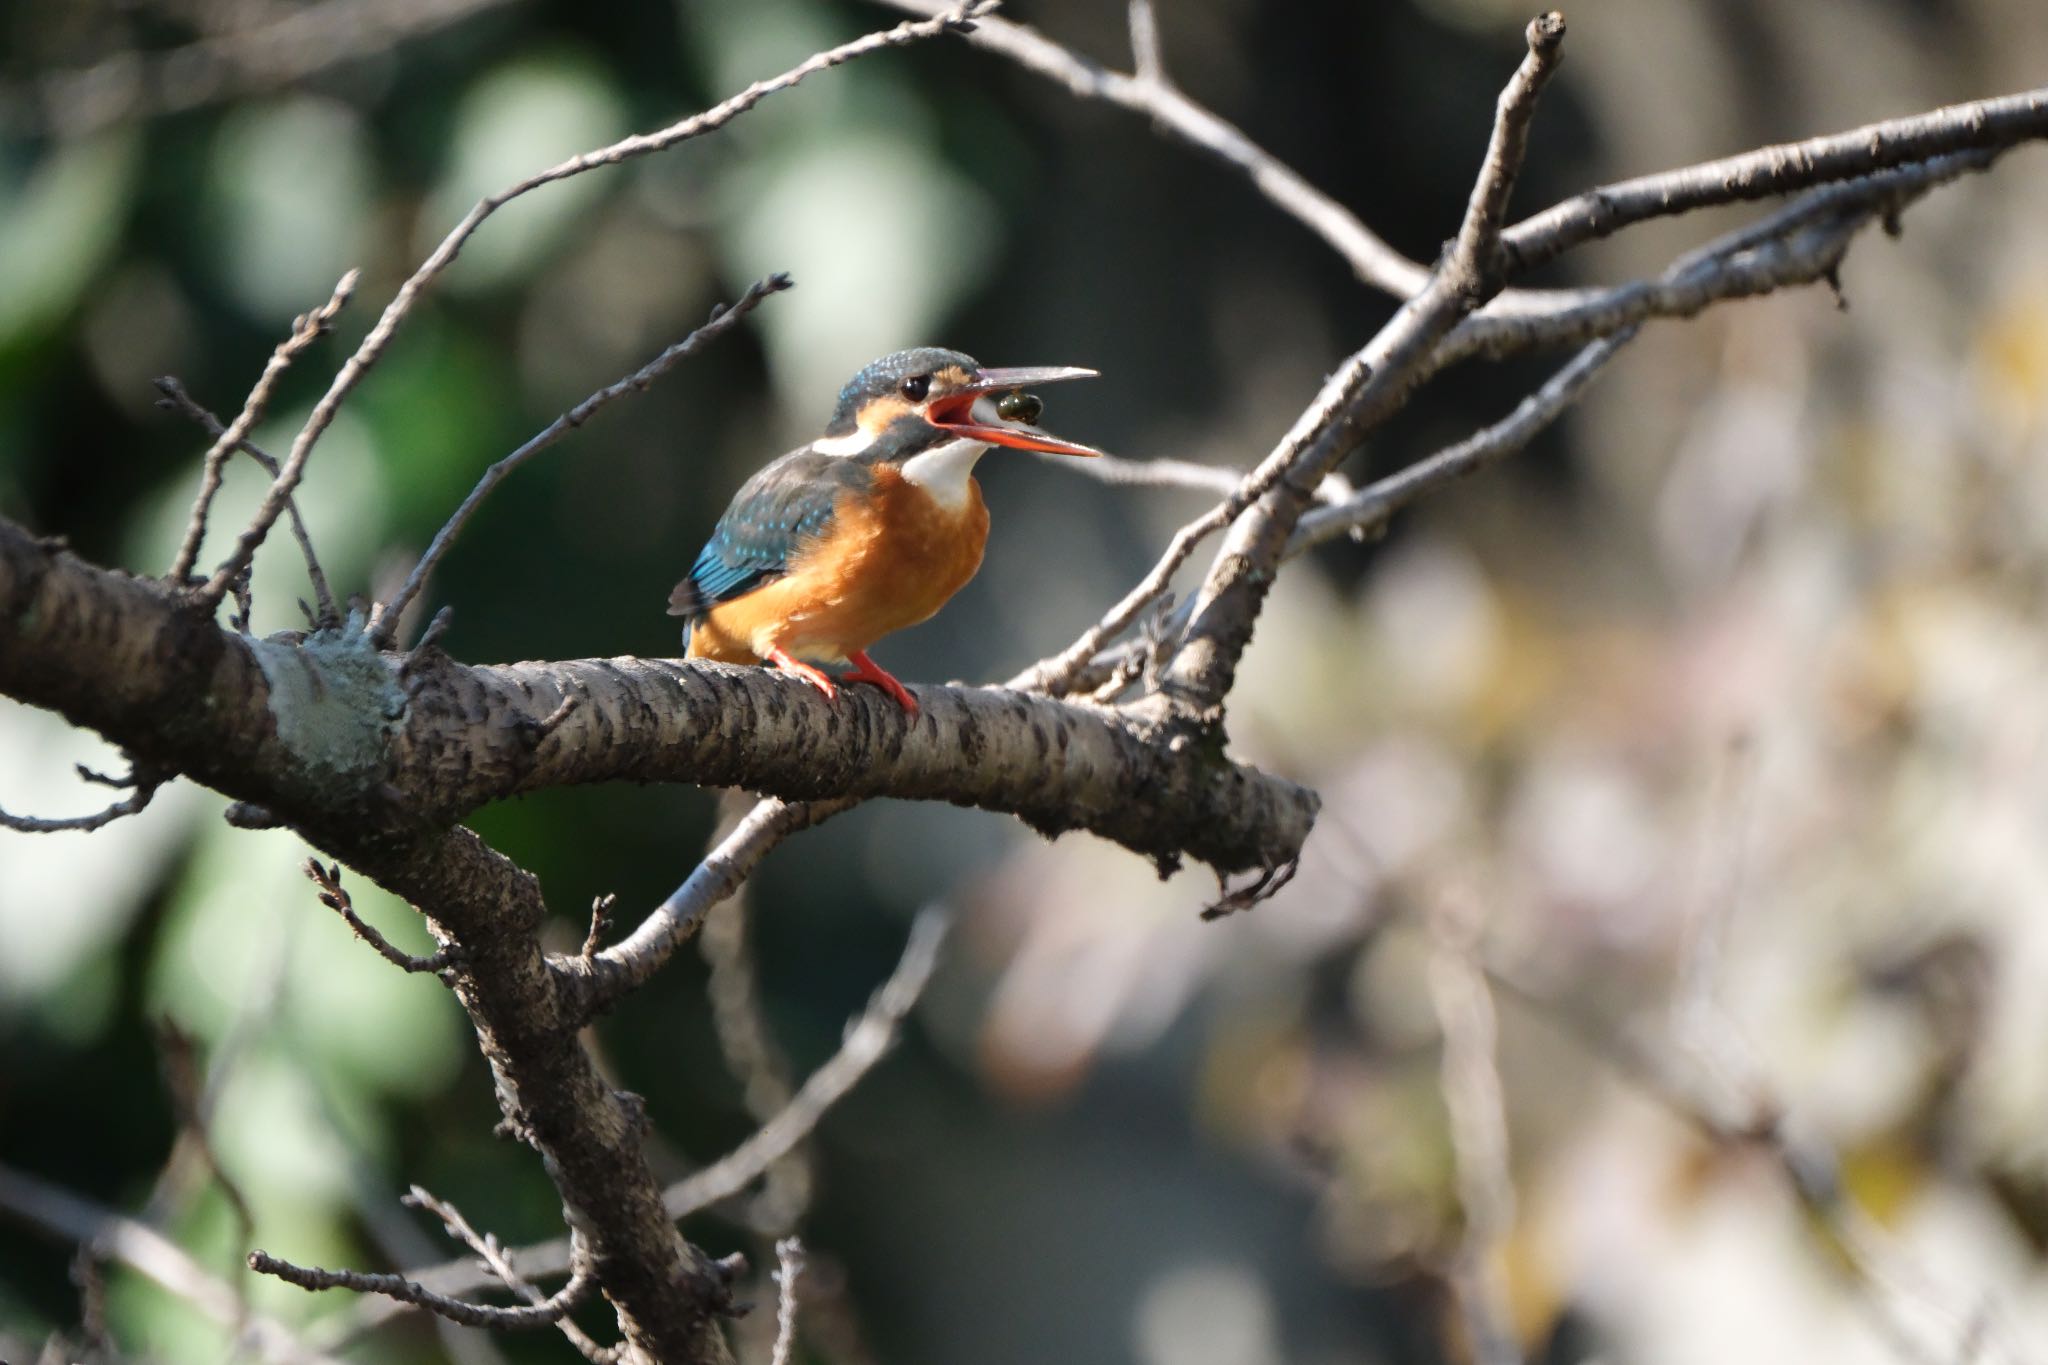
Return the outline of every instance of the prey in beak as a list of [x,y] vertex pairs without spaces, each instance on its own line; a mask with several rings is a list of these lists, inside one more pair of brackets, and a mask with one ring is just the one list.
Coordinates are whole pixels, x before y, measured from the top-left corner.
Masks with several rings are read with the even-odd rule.
[[1091,447],[1065,441],[1039,429],[1035,424],[1042,410],[1042,402],[1024,390],[1036,385],[1097,376],[1098,372],[1085,367],[1042,367],[986,368],[977,370],[967,384],[933,401],[926,412],[926,422],[959,437],[1017,449],[1089,457],[1104,453]]

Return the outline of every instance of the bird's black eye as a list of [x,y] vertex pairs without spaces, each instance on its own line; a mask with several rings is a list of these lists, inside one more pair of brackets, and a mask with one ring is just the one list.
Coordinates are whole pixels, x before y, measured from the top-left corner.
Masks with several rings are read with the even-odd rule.
[[920,374],[905,379],[900,386],[900,391],[905,398],[914,403],[922,402],[927,396],[930,388],[931,379],[929,375]]

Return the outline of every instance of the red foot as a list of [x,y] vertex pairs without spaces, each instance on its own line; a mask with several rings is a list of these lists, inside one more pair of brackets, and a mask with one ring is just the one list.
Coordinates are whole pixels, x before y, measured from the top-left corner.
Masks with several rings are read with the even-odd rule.
[[854,651],[849,654],[849,660],[855,667],[853,672],[843,675],[842,680],[847,682],[862,681],[874,683],[880,687],[901,706],[908,716],[915,718],[920,710],[915,699],[899,681],[879,666],[863,651]]
[[770,662],[817,688],[830,700],[837,700],[838,690],[832,679],[820,669],[800,661],[778,647],[771,649],[768,657]]

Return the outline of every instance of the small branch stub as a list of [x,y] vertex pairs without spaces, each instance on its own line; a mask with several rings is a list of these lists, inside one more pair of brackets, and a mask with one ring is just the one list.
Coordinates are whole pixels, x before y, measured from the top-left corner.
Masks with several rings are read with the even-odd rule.
[[451,944],[426,957],[413,956],[400,950],[354,911],[351,898],[341,885],[339,865],[323,867],[316,860],[308,859],[303,868],[304,873],[316,884],[319,902],[341,915],[359,939],[367,943],[388,961],[409,973],[438,973],[461,961],[463,956],[459,945]]

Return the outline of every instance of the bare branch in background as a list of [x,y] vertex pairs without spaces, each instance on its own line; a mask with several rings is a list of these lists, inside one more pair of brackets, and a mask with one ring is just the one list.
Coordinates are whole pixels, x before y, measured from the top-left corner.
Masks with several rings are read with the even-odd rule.
[[1501,421],[1367,486],[1349,501],[1305,513],[1286,549],[1288,558],[1343,534],[1366,539],[1379,534],[1397,512],[1441,486],[1467,477],[1520,450],[1565,412],[1620,350],[1637,334],[1632,327],[1590,344]]
[[899,963],[858,1021],[850,1028],[838,1051],[805,1081],[788,1105],[727,1156],[667,1189],[663,1202],[672,1217],[680,1218],[739,1193],[811,1133],[828,1110],[856,1085],[893,1045],[901,1024],[915,1005],[931,975],[947,930],[947,918],[940,912],[926,911],[914,922]]
[[217,1278],[157,1229],[11,1168],[0,1165],[0,1213],[68,1241],[93,1245],[101,1254],[130,1268],[237,1334],[241,1342],[265,1361],[286,1365],[337,1365],[341,1363],[304,1345],[289,1329],[271,1318],[250,1314],[238,1291]]
[[[899,961],[861,1016],[851,1024],[838,1051],[806,1079],[789,1103],[724,1158],[667,1187],[662,1198],[669,1217],[679,1220],[738,1194],[813,1133],[825,1114],[859,1083],[889,1051],[932,976],[949,925],[945,913],[929,909],[914,920]],[[569,1268],[570,1241],[560,1237],[510,1253],[529,1278],[542,1279],[562,1274]],[[487,1283],[466,1260],[414,1271],[409,1278],[449,1295],[469,1292]],[[363,1312],[356,1326],[362,1331],[391,1315],[386,1305]]]
[[733,328],[767,296],[794,287],[788,274],[775,274],[751,286],[729,307],[722,304],[714,308],[708,321],[629,376],[592,393],[520,447],[491,466],[436,535],[394,596],[371,613],[371,638],[383,645],[395,637],[404,611],[481,502],[507,475],[584,423],[612,401],[630,392],[643,392],[676,365]]
[[1474,1365],[1520,1365],[1521,1356],[1515,1344],[1502,1255],[1515,1221],[1516,1199],[1510,1172],[1507,1119],[1497,1058],[1497,1021],[1492,998],[1475,956],[1482,927],[1478,905],[1459,896],[1444,902],[1430,918],[1436,944],[1429,966],[1429,989],[1442,1033],[1441,1092],[1448,1114],[1464,1230],[1448,1275],[1463,1318]]
[[228,1205],[235,1221],[237,1254],[245,1253],[254,1244],[255,1220],[246,1196],[222,1164],[212,1138],[209,1090],[195,1040],[167,1015],[159,1021],[157,1030],[166,1084],[178,1126],[178,1135],[168,1167],[177,1160],[179,1147],[190,1147]]
[[[1041,455],[1036,457],[1042,465],[1118,487],[1146,487],[1207,492],[1225,496],[1235,493],[1244,480],[1246,471],[1233,467],[1209,465],[1167,457],[1139,459],[1103,454],[1084,461],[1061,456]],[[1316,492],[1319,500],[1329,505],[1344,501],[1356,491],[1342,474],[1330,474]]]
[[[295,319],[290,335],[274,349],[268,363],[235,418],[219,433],[204,458],[201,482],[187,528],[167,578],[174,586],[184,587],[197,559],[214,496],[218,493],[226,460],[240,447],[265,412],[275,385],[296,357],[329,330],[333,321],[353,296],[360,272],[352,268],[342,276],[324,305]],[[246,569],[255,550],[269,529],[261,514],[238,542],[235,551],[205,584],[193,592],[194,603],[209,611],[219,602],[231,583]],[[290,499],[279,499],[280,510]]]
[[[1722,1055],[1708,1068],[1683,1040],[1646,1037],[1642,1032],[1590,1017],[1581,1005],[1556,998],[1526,981],[1509,965],[1491,960],[1485,969],[1488,979],[1561,1029],[1568,1037],[1719,1145],[1758,1148],[1771,1156],[1828,1254],[1846,1265],[1860,1289],[1874,1327],[1898,1355],[1919,1365],[1944,1365],[1978,1349],[1995,1323],[1976,1303],[1967,1311],[1957,1309],[1920,1271],[1907,1265],[1890,1235],[1842,1191],[1839,1155],[1820,1138],[1790,1122],[1786,1108],[1750,1057]],[[1909,1302],[1944,1325],[1953,1341],[1930,1344],[1902,1311]],[[1721,1040],[1724,1050],[1736,1047],[1733,1036]],[[1741,1063],[1740,1075],[1729,1070],[1731,1059]],[[2010,1352],[2012,1360],[2028,1359],[2024,1352]]]
[[[1113,71],[1058,44],[1031,27],[1004,18],[992,17],[979,21],[967,40],[1055,83],[1080,100],[1098,100],[1147,116],[1158,130],[1241,171],[1264,197],[1315,233],[1344,258],[1362,282],[1398,297],[1410,295],[1428,279],[1428,269],[1398,254],[1343,205],[1254,143],[1239,129],[1188,98],[1161,78]],[[920,14],[939,13],[933,0],[883,0],[895,9]]]
[[1135,77],[1140,81],[1162,85],[1169,84],[1164,62],[1156,13],[1150,0],[1128,0],[1128,19]]
[[506,3],[502,0],[319,0],[299,6],[279,6],[275,20],[211,34],[164,52],[123,51],[84,68],[54,73],[33,84],[0,91],[0,123],[75,139],[125,119],[172,114],[247,95],[288,87],[335,67],[381,54],[400,44]]

